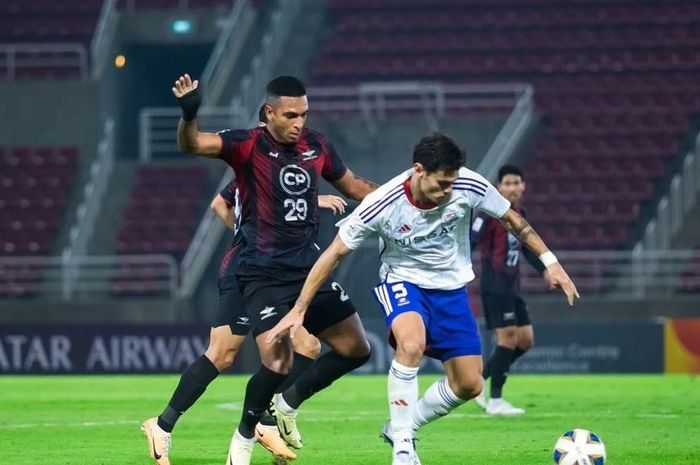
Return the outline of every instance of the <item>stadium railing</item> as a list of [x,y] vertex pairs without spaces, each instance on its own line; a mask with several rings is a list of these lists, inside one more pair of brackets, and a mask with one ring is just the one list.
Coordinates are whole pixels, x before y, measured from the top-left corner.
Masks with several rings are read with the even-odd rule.
[[[139,158],[141,162],[147,163],[159,157],[170,156],[182,156],[178,149],[175,136],[181,113],[179,107],[146,107],[139,112]],[[199,111],[197,121],[200,130],[215,132],[225,128],[246,127],[250,121],[250,117],[243,110],[226,107],[204,107]]]
[[88,68],[88,56],[85,46],[80,43],[64,42],[66,43],[10,43],[0,44],[0,79],[13,81],[17,78],[18,70],[36,71],[53,70],[69,74],[75,73],[82,79],[87,79],[89,75]]
[[99,215],[103,197],[114,166],[114,121],[109,119],[105,122],[102,140],[98,146],[98,153],[90,168],[90,178],[84,187],[82,200],[76,211],[75,221],[70,229],[67,247],[63,250],[62,254],[65,270],[65,284],[63,290],[65,298],[70,298],[82,269],[78,265],[79,258],[84,256],[87,250],[87,246],[92,236],[95,224]]
[[95,32],[92,39],[90,48],[92,68],[91,74],[93,79],[98,80],[105,65],[112,56],[109,52],[117,29],[118,13],[116,8],[117,0],[105,0],[102,6]]
[[221,104],[220,99],[227,82],[230,78],[234,63],[239,56],[249,32],[253,25],[256,15],[254,9],[250,8],[248,0],[238,0],[225,21],[213,50],[208,59],[200,79],[205,91],[203,97],[205,106]]
[[[654,250],[637,253],[630,250],[623,251],[601,250],[557,250],[556,255],[576,285],[581,295],[639,300],[652,297],[665,297],[684,292],[681,287],[689,261],[699,261],[700,257],[694,250]],[[357,289],[370,289],[378,281],[378,261],[379,247],[377,241],[368,240],[364,242],[360,248],[344,260],[336,273],[336,278],[347,289],[353,290],[353,296],[358,298]],[[544,294],[549,291],[544,280],[526,263],[520,265],[522,290],[526,294]],[[472,260],[477,278],[469,285],[471,289],[478,289],[481,272],[479,254],[477,250],[472,256]],[[369,268],[373,270],[369,273],[357,273],[357,269]],[[358,308],[363,302],[355,302]]]
[[674,236],[681,228],[686,214],[695,206],[700,188],[700,133],[696,137],[694,149],[685,156],[677,174],[673,177],[667,194],[662,197],[657,206],[655,214],[646,226],[643,238],[635,245],[635,250],[643,250],[664,249],[669,247]]
[[[85,255],[76,257],[69,261],[61,256],[0,256],[0,294],[4,297],[25,294],[24,290],[28,288],[32,290],[31,294],[40,294],[45,297],[53,297],[66,300],[92,299],[96,300],[103,299],[106,294],[125,295],[142,294],[175,297],[178,284],[178,266],[176,261],[171,255],[110,255],[98,256]],[[77,275],[72,271],[74,267],[78,267],[83,271]]]
[[[187,284],[179,278],[179,265],[171,255],[120,255],[98,256],[82,255],[70,262],[60,256],[0,256],[0,297],[27,295],[26,289],[32,289],[31,293],[67,300],[101,299],[106,295],[124,296],[137,295],[157,297],[188,298]],[[581,295],[632,300],[666,297],[694,292],[683,287],[684,279],[699,279],[700,273],[688,276],[689,264],[697,265],[694,269],[700,269],[700,254],[693,250],[654,250],[637,253],[630,251],[590,250],[567,251],[557,251],[558,258],[574,281]],[[369,305],[365,299],[371,303],[370,293],[357,291],[371,289],[378,279],[378,243],[370,240],[365,243],[345,260],[336,273],[336,278],[359,299],[356,305]],[[549,291],[541,277],[526,264],[521,264],[522,288],[525,295],[544,294]],[[471,289],[478,289],[478,279],[481,273],[479,256],[476,252],[472,258],[476,270],[477,280],[469,284]],[[357,273],[358,269],[371,269],[371,273]],[[77,266],[82,272],[76,275],[71,269]],[[199,266],[196,261],[190,266]]]

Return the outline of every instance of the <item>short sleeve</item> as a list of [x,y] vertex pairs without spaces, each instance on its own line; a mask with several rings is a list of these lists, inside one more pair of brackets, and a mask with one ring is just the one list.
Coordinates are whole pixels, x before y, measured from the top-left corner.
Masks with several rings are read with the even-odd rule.
[[481,175],[465,168],[460,169],[460,177],[455,183],[455,190],[463,191],[472,208],[482,211],[495,218],[500,218],[505,215],[510,207],[510,203],[506,198],[502,196],[494,186]]
[[[335,225],[339,227],[338,234],[343,243],[350,249],[353,250],[357,249],[365,239],[371,235],[375,230],[372,224],[363,222],[359,215],[354,213],[339,222]],[[359,208],[355,210],[357,212]]]
[[231,205],[235,205],[236,203],[238,187],[236,181],[231,181],[220,193],[221,197],[227,202]]
[[330,143],[326,143],[327,147],[322,170],[322,176],[327,182],[332,183],[341,178],[347,170],[347,168],[334,146]]
[[222,149],[219,157],[230,165],[231,165],[236,158],[240,157],[244,144],[250,141],[252,135],[250,130],[240,129],[232,130],[227,130],[221,131],[217,134],[222,138]]

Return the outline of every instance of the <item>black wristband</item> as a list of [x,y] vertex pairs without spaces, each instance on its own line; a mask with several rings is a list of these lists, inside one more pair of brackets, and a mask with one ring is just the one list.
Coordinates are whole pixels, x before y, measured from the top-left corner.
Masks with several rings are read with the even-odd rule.
[[194,89],[183,96],[178,98],[178,101],[181,107],[182,111],[182,119],[186,121],[191,121],[195,119],[200,105],[201,105],[201,95],[199,91],[199,87]]

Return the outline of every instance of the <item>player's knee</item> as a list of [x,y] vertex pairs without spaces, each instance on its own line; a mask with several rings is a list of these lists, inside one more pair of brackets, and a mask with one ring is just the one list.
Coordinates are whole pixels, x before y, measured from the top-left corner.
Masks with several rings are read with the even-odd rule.
[[229,368],[235,359],[237,353],[237,349],[234,349],[211,344],[205,353],[205,354],[216,368],[221,372]]
[[518,342],[517,333],[515,328],[504,328],[498,331],[497,336],[498,345],[509,348],[513,349],[517,346]]
[[518,342],[518,346],[522,351],[526,352],[533,348],[534,346],[534,339],[532,338],[526,338],[528,339],[519,340]]
[[288,375],[291,369],[293,361],[293,357],[291,356],[289,357],[282,357],[271,359],[267,359],[263,361],[263,364],[270,370],[276,373],[284,375]]
[[411,366],[417,366],[423,355],[425,348],[425,343],[417,340],[405,340],[401,341],[397,341],[396,357],[399,362]]
[[309,358],[316,359],[321,351],[321,344],[318,338],[317,338],[310,335],[302,340],[297,339],[294,343],[294,348],[295,352],[299,353],[304,356]]
[[471,399],[479,395],[483,388],[483,384],[481,376],[477,373],[476,374],[463,376],[450,382],[450,387],[456,396],[462,399],[467,400]]

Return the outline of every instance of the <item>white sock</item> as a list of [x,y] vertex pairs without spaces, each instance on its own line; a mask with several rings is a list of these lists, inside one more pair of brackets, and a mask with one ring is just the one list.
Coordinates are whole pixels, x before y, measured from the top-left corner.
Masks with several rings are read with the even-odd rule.
[[278,393],[280,394],[274,394],[276,395],[278,399],[277,403],[277,407],[280,412],[285,415],[295,415],[297,411],[297,410],[292,407],[288,405],[284,398],[282,393]]
[[235,440],[240,442],[252,444],[256,441],[255,436],[252,437],[254,438],[247,438],[241,435],[241,434],[237,428],[234,433],[232,440],[232,443],[234,439]]
[[446,378],[442,378],[431,385],[425,393],[423,397],[418,401],[413,411],[412,427],[414,431],[418,430],[422,426],[448,414],[452,410],[460,405],[464,404],[466,400],[460,398],[452,391]]
[[413,410],[418,399],[418,383],[417,379],[418,367],[408,367],[401,364],[394,360],[391,364],[388,376],[388,396],[392,434],[395,446],[402,441],[412,438],[413,433],[412,424]]

